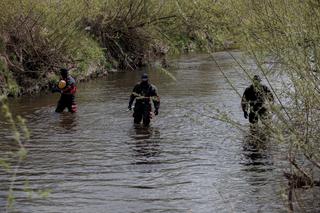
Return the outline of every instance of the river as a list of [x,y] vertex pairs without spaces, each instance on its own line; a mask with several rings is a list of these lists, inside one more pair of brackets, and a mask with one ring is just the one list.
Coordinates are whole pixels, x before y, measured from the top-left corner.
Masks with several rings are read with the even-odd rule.
[[[244,119],[240,106],[240,98],[228,84],[215,63],[207,54],[190,54],[169,61],[173,66],[169,70],[178,81],[173,81],[168,75],[148,69],[151,82],[157,86],[161,99],[160,114],[152,121],[151,128],[134,127],[132,113],[127,111],[128,99],[133,87],[143,71],[114,73],[104,78],[80,84],[77,97],[78,113],[74,114],[65,113],[59,114],[53,113],[59,94],[47,94],[38,96],[18,98],[10,101],[11,110],[27,119],[27,124],[31,132],[31,139],[25,143],[29,153],[18,171],[15,186],[15,210],[22,213],[33,212],[84,212],[145,212],[285,212],[286,208],[284,200],[281,196],[286,186],[282,174],[285,157],[280,152],[281,147],[269,140],[267,135],[257,134],[260,141],[259,146],[252,142],[248,121]],[[249,83],[238,71],[235,61],[225,51],[214,55],[225,74],[242,93]],[[212,118],[211,114],[216,114],[217,110],[228,112],[232,119],[240,123],[244,131],[238,129]],[[0,174],[0,210],[5,208],[8,185],[8,177],[1,169]],[[50,189],[50,193],[45,200],[35,194],[31,200],[24,191],[27,179],[32,190]],[[0,141],[8,144],[12,138],[4,121],[0,122]],[[9,149],[6,145],[0,152],[3,153]],[[234,52],[239,57],[240,53]]]

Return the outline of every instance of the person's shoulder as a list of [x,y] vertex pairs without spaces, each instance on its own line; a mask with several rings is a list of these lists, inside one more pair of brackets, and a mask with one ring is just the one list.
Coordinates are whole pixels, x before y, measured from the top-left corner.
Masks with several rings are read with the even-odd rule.
[[72,76],[68,76],[67,80],[71,83],[75,83],[76,82],[74,78]]
[[135,90],[139,89],[140,87],[140,83],[139,82],[135,84],[134,89]]
[[150,84],[151,88],[156,91],[158,91],[157,87],[153,84]]
[[270,91],[269,87],[263,84],[261,85],[263,89],[263,90],[268,91]]
[[137,82],[134,87],[140,87],[140,82]]
[[249,85],[251,86],[246,87],[245,92],[247,92],[253,90],[253,85]]

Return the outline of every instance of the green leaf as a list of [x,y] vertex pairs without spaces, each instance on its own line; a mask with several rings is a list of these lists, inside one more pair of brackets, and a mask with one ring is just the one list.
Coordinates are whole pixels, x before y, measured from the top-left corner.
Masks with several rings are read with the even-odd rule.
[[10,172],[11,167],[10,164],[3,159],[0,158],[0,167],[2,167],[6,172]]

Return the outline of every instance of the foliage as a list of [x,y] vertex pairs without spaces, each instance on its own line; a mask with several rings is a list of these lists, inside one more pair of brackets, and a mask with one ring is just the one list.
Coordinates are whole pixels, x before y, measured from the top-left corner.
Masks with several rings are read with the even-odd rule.
[[4,159],[0,158],[0,168],[4,169],[11,176],[8,194],[7,198],[6,213],[12,209],[15,200],[14,197],[14,187],[18,170],[22,161],[26,158],[27,152],[24,145],[23,141],[30,139],[30,133],[27,128],[25,119],[19,116],[14,118],[10,110],[5,96],[0,96],[1,111],[5,119],[10,126],[11,131],[12,129],[13,141],[12,146],[17,148],[12,155],[13,158],[17,158],[17,164],[13,165],[13,166],[8,162]]
[[1,14],[3,14],[0,20],[0,39],[2,42],[0,55],[2,60],[6,64],[11,76],[22,89],[29,88],[42,88],[47,86],[48,80],[48,76],[55,73],[62,67],[71,67],[77,64],[77,60],[81,60],[81,64],[88,64],[92,63],[92,57],[97,57],[93,61],[102,59],[95,54],[79,59],[79,49],[83,52],[88,52],[92,51],[92,47],[88,45],[88,42],[83,42],[85,35],[78,27],[78,23],[85,12],[85,6],[84,1],[78,5],[78,1],[71,0],[63,1],[44,1],[34,0],[10,1],[6,0],[2,1]]
[[[251,1],[243,0],[239,1],[231,0],[225,4],[229,5],[228,14],[232,17],[231,21],[235,28],[230,34],[236,39],[242,49],[248,52],[262,74],[267,80],[269,84],[276,96],[279,106],[274,106],[273,110],[275,117],[273,124],[266,124],[266,126],[273,134],[273,136],[278,142],[287,144],[288,150],[288,160],[292,166],[285,174],[288,179],[292,190],[295,188],[318,186],[319,182],[318,175],[320,171],[320,157],[319,146],[320,132],[319,125],[320,115],[319,111],[320,97],[320,84],[319,55],[320,47],[319,43],[320,27],[320,6],[319,1],[313,0],[302,1],[296,0],[289,1],[267,0]],[[282,90],[276,90],[269,80],[270,75],[281,75],[286,77],[287,81],[282,83]],[[292,193],[289,193],[288,198],[291,203],[293,199]],[[250,77],[248,70],[244,69],[242,70]],[[293,209],[292,202],[289,207],[292,212]]]
[[[220,44],[226,50],[228,45],[226,41],[234,41],[237,47],[249,54],[251,60],[256,63],[259,74],[262,74],[275,94],[278,104],[271,107],[275,116],[273,124],[263,123],[268,131],[272,133],[273,138],[280,143],[288,145],[287,157],[292,167],[286,171],[285,175],[288,179],[291,190],[288,196],[290,210],[293,210],[292,190],[296,188],[320,186],[320,182],[317,178],[320,171],[320,157],[319,146],[320,132],[319,125],[320,115],[319,111],[320,97],[320,71],[319,66],[320,36],[320,6],[319,1],[313,0],[302,1],[298,0],[287,1],[269,0],[250,1],[246,0],[227,0],[223,1],[193,1],[188,2],[177,1],[179,10],[186,23],[194,27],[191,32],[205,35],[202,43],[210,53],[217,50]],[[280,75],[285,77],[286,81],[282,83],[281,88],[277,89],[270,82],[269,77]],[[251,80],[251,71],[247,70],[231,53],[229,54],[235,59],[241,71]],[[236,92],[240,95],[240,91],[228,81]],[[237,124],[228,120],[228,123]],[[193,16],[197,18],[187,19]],[[227,78],[222,70],[223,75]]]
[[[119,69],[135,69],[140,66],[144,66],[154,57],[163,56],[169,52],[173,53],[185,50],[204,49],[208,35],[203,31],[213,25],[209,34],[222,35],[227,22],[221,21],[224,13],[223,4],[218,1],[214,3],[210,0],[198,1],[176,0],[161,1],[153,0],[148,1],[144,0],[74,0],[54,1],[32,0],[2,0],[0,10],[1,15],[0,24],[0,54],[2,61],[6,64],[12,80],[19,86],[18,91],[9,91],[9,93],[20,93],[46,87],[53,74],[57,72],[61,67],[75,67],[80,69],[74,72],[76,76],[87,75],[90,66],[94,63],[104,66],[110,64]],[[207,7],[208,3],[213,7]],[[101,58],[102,52],[105,58]],[[206,10],[205,14],[200,12]],[[218,45],[217,41],[214,45]]]
[[[268,0],[257,3],[248,4],[243,3],[238,12],[237,10],[238,17],[242,16],[241,25],[241,29],[244,33],[243,38],[247,49],[255,59],[262,72],[266,74],[270,73],[274,73],[278,70],[269,70],[263,65],[263,61],[267,56],[271,56],[278,63],[281,68],[281,72],[286,75],[289,79],[288,85],[289,89],[285,92],[286,103],[279,99],[283,103],[283,107],[282,111],[277,112],[279,120],[278,125],[282,125],[282,130],[288,130],[290,134],[285,131],[282,132],[284,139],[285,137],[292,146],[290,151],[302,152],[312,165],[319,168],[320,156],[318,152],[318,142],[320,138],[320,132],[318,123],[320,116],[318,107],[320,103],[320,71],[318,65],[320,48],[319,43],[320,23],[315,20],[320,20],[320,5],[318,1],[311,0],[305,1],[294,0],[289,2],[285,1]],[[294,156],[290,156],[290,160],[295,161]]]

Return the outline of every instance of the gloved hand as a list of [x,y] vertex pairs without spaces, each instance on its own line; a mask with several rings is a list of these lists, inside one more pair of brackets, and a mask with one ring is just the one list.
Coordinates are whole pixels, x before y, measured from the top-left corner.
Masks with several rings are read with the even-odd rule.
[[155,109],[154,114],[157,115],[159,114],[158,109]]
[[128,107],[128,110],[132,111],[130,110],[132,110],[132,106],[130,104]]
[[246,111],[244,111],[244,118],[247,119],[248,117],[248,112]]
[[61,90],[60,89],[56,87],[52,87],[51,90],[52,93],[57,93],[55,92],[60,93],[61,93]]

